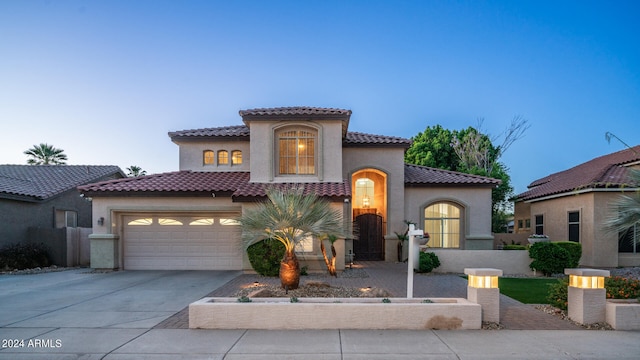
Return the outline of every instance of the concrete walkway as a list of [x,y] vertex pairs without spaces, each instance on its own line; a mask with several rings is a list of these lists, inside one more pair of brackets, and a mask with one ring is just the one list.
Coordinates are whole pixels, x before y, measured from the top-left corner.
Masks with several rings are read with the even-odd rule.
[[[166,320],[172,318],[191,302],[214,291],[228,291],[246,276],[236,272],[142,271],[126,271],[97,274],[82,269],[55,273],[17,276],[0,276],[0,359],[253,359],[560,359],[637,359],[640,355],[640,332],[571,330],[477,330],[455,331],[425,330],[421,331],[379,330],[269,331],[257,330],[194,330],[157,327]],[[450,291],[452,295],[466,286],[464,280],[456,276],[416,275],[416,296],[429,296],[430,291]],[[368,278],[334,280],[363,284],[361,286],[381,286],[374,276],[390,270],[386,265],[401,267],[401,265],[375,263],[367,267]],[[404,286],[396,275],[386,275],[389,281],[397,280],[388,287],[401,297]]]

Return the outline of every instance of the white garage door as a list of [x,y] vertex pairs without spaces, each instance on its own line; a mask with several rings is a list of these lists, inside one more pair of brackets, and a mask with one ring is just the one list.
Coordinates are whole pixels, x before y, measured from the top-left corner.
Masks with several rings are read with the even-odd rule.
[[202,214],[190,216],[180,215],[147,214],[145,215],[130,215],[124,216],[123,252],[124,264],[124,269],[131,270],[240,270],[242,266],[242,256],[241,233],[240,227],[234,219],[239,214]]

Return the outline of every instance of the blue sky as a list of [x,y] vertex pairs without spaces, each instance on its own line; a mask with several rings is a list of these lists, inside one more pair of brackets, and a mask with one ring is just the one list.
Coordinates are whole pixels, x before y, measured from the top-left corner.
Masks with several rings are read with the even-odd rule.
[[632,146],[640,143],[640,2],[633,1],[112,1],[1,0],[0,5],[0,122],[2,126],[1,164],[26,164],[25,150],[43,141],[65,150],[71,164],[139,166],[151,173],[178,170],[178,147],[166,136],[168,131],[241,124],[238,110],[258,107],[309,106],[347,108],[353,111],[349,130],[377,134],[410,137],[435,124],[454,130],[476,125],[479,118],[484,118],[483,129],[494,137],[501,133],[515,115],[527,119],[532,127],[501,158],[508,167],[517,193],[523,192],[531,181],[625,147],[619,141],[606,142],[605,133],[611,131]]

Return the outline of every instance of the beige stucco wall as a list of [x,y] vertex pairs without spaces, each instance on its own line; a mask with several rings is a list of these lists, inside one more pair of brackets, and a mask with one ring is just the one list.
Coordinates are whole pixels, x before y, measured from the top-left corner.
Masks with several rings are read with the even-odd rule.
[[[404,212],[404,149],[400,148],[363,148],[359,147],[355,148],[348,147],[343,149],[343,171],[342,175],[346,179],[351,179],[352,174],[359,170],[371,168],[379,170],[387,175],[387,197],[386,222],[387,236],[400,229],[404,229],[404,222],[405,217]],[[392,253],[395,254],[395,248]],[[394,242],[393,246],[397,246]]]
[[404,200],[405,204],[404,208],[406,219],[415,222],[419,228],[424,228],[424,208],[436,202],[453,202],[463,207],[464,211],[463,221],[464,237],[461,241],[461,249],[473,250],[478,249],[493,249],[493,236],[491,232],[491,188],[436,187],[408,187],[405,192]]
[[[326,121],[292,121],[270,122],[250,122],[250,135],[251,139],[250,150],[252,155],[251,162],[251,182],[316,182],[320,181],[327,182],[342,182],[342,121],[328,120]],[[313,176],[278,176],[275,168],[276,164],[276,150],[274,132],[285,126],[306,126],[317,130],[318,136],[317,153],[316,157],[317,175]]]
[[[249,171],[251,159],[249,141],[181,141],[176,142],[179,147],[179,170],[204,171],[214,171],[218,172],[233,171]],[[211,165],[203,165],[203,151],[210,150],[215,151],[215,163]],[[218,150],[227,150],[229,158],[229,164],[225,165],[217,165]],[[233,150],[238,150],[242,151],[243,163],[238,165],[231,165],[231,155]]]
[[535,229],[534,224],[536,215],[542,214],[544,218],[544,233],[549,236],[552,241],[568,241],[568,212],[580,211],[580,241],[583,253],[580,265],[598,267],[618,267],[618,245],[617,234],[608,232],[603,228],[603,224],[611,210],[608,204],[620,193],[607,191],[605,192],[587,192],[536,202],[530,203],[530,213],[533,233]]

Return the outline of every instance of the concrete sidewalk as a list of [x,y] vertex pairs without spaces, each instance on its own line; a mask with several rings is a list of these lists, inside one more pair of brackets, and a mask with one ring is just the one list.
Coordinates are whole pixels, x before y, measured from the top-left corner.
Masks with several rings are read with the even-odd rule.
[[[455,331],[428,330],[420,331],[380,330],[267,331],[261,330],[198,330],[158,328],[159,324],[172,317],[191,302],[213,291],[229,291],[239,279],[245,279],[238,272],[150,271],[126,271],[98,274],[82,269],[47,274],[0,277],[0,359],[277,359],[545,359],[636,359],[640,357],[640,332],[571,330],[477,330]],[[465,282],[457,276],[415,276],[419,291],[458,292]],[[371,264],[367,270],[369,278],[331,280],[365,284],[374,281],[396,281],[394,292],[406,286],[398,283],[400,275],[389,273],[396,264]]]

